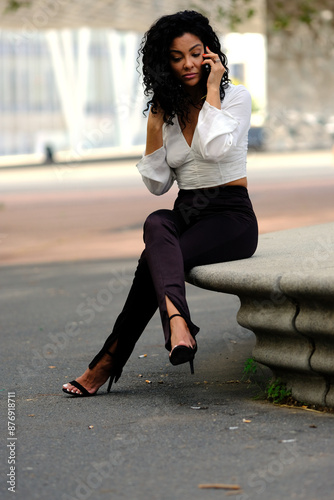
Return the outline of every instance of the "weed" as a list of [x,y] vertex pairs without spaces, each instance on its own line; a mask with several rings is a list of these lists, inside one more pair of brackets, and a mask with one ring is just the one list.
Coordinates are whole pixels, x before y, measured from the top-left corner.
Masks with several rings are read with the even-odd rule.
[[249,383],[250,387],[254,387],[255,386],[258,390],[258,394],[253,399],[264,399],[266,396],[265,390],[267,383],[267,378],[264,373],[262,367],[252,358],[248,358],[245,363],[243,371],[243,375],[241,381]]
[[242,377],[247,376],[258,373],[257,372],[257,364],[253,358],[248,358],[245,363],[243,371],[244,376]]
[[286,384],[279,378],[275,379],[273,379],[269,381],[266,391],[268,400],[276,404],[283,403],[287,401],[291,396],[291,391],[287,389]]
[[254,398],[257,399],[263,398],[275,404],[284,403],[291,399],[291,391],[287,389],[286,384],[279,378],[270,378],[268,381],[268,376],[264,372],[262,366],[257,363],[253,358],[248,358],[245,363],[244,367],[242,380],[247,382],[253,386],[255,385],[259,390],[259,394]]

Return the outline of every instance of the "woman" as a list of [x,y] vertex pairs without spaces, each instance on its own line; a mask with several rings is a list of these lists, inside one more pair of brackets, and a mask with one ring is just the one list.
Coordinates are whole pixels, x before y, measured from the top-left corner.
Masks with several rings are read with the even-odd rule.
[[205,17],[195,11],[185,11],[160,18],[145,35],[140,50],[142,56],[145,94],[150,97],[148,104],[147,140],[145,154],[137,166],[148,189],[157,196],[165,193],[176,180],[180,189],[173,210],[158,210],[148,217],[144,226],[145,249],[140,259],[126,303],[103,347],[81,377],[63,386],[64,392],[76,396],[92,396],[110,377],[108,393],[113,381],[117,381],[138,339],[158,307],[170,360],[173,365],[189,362],[193,374],[193,361],[197,348],[195,337],[199,329],[191,320],[185,296],[184,272],[196,266],[251,257],[257,247],[257,223],[247,191],[246,165],[247,139],[250,124],[251,100],[249,93],[243,86],[234,86],[229,82],[226,56],[221,51],[219,40]]

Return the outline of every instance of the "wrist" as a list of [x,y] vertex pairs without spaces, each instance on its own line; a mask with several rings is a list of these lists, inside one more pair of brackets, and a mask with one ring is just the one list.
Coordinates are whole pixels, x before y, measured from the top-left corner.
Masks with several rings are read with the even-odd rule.
[[216,89],[218,88],[210,87],[208,86],[206,101],[211,105],[218,108],[219,110],[221,107],[220,92],[220,88]]
[[218,86],[214,84],[207,84],[207,94],[215,95],[219,95],[220,97],[220,85]]
[[148,122],[147,126],[147,130],[151,132],[157,132],[161,130],[162,130],[163,124],[163,122],[158,121],[153,123],[152,122]]
[[162,128],[164,122],[163,121],[160,117],[152,115],[151,115],[148,120],[147,125],[147,131],[152,132],[158,132],[163,129]]

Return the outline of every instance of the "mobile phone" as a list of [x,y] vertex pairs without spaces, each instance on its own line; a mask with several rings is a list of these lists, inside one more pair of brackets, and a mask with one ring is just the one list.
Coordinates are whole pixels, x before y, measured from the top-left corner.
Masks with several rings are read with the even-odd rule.
[[[211,69],[211,66],[208,64],[204,64],[203,67],[204,65],[204,70],[208,73],[210,73]],[[204,61],[207,59],[203,57],[203,61]]]

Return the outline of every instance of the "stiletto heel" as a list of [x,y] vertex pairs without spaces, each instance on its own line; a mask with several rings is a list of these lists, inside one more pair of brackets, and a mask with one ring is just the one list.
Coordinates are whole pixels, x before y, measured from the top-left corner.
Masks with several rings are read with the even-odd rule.
[[[171,364],[175,366],[184,363],[189,362],[190,366],[191,374],[194,374],[194,367],[193,362],[195,354],[197,351],[197,342],[194,347],[187,346],[183,345],[176,345],[172,350],[169,357]],[[176,316],[183,316],[180,314],[174,314],[168,318],[170,320]]]
[[[110,393],[110,390],[113,383],[114,382],[116,383],[120,377],[122,372],[122,369],[118,370],[118,372],[116,368],[114,368],[110,375],[109,381],[107,389],[107,392]],[[108,351],[106,351],[107,354],[113,358],[115,358],[115,354]]]
[[114,376],[111,375],[109,379],[109,383],[107,388],[107,392],[110,393],[110,391],[112,384],[114,380]]

